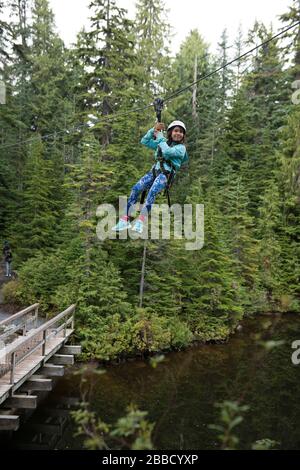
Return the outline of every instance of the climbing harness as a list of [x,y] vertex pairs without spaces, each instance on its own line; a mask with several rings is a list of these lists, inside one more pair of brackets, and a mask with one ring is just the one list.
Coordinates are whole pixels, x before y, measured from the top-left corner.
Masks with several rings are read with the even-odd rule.
[[[158,160],[160,165],[160,169],[156,170],[154,165],[152,169],[154,179],[161,173],[165,175],[167,179],[167,183],[164,192],[164,196],[168,196],[167,197],[169,208],[171,207],[170,195],[169,191],[173,183],[175,175],[175,167],[171,161],[164,160],[161,149],[158,145]],[[161,114],[163,109],[164,103],[163,99],[159,98],[156,98],[153,103],[156,114],[158,124],[161,121]],[[147,189],[142,192],[140,201],[140,205],[143,206],[147,193]],[[166,170],[163,164],[165,162],[171,167],[171,171]],[[154,140],[156,139],[156,136],[153,136]]]

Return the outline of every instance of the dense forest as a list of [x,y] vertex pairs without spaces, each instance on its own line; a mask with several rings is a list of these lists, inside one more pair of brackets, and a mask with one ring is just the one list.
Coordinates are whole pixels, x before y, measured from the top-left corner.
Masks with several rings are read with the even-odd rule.
[[[226,29],[220,36],[218,53],[213,53],[199,31],[192,30],[176,52],[169,50],[172,30],[165,7],[151,0],[137,0],[135,20],[131,20],[116,0],[91,0],[89,27],[80,31],[75,44],[68,48],[56,32],[54,16],[47,0],[0,0],[0,79],[6,88],[6,103],[0,105],[0,242],[9,241],[13,251],[13,268],[18,276],[3,287],[5,302],[24,306],[39,301],[45,316],[60,311],[75,302],[77,306],[77,336],[83,347],[85,357],[108,360],[163,350],[184,348],[195,341],[225,341],[245,316],[274,312],[300,312],[300,80],[300,24],[227,67],[221,66],[275,35],[277,31],[259,22],[246,34],[239,30],[233,44],[229,43]],[[153,154],[140,144],[141,137],[155,124],[155,112],[149,105],[156,96],[172,96],[163,109],[163,122],[179,119],[186,123],[189,165],[179,173],[171,191],[173,203],[205,204],[205,242],[202,250],[186,251],[185,240],[99,240],[96,231],[98,205],[106,203],[118,205],[119,195],[129,195],[131,187],[153,164]],[[282,31],[300,20],[299,0],[291,0],[290,8],[280,16]],[[140,297],[140,282],[143,257],[145,262],[145,277],[142,304]],[[209,76],[179,94],[174,93],[205,76]],[[162,193],[156,201],[166,202]]]

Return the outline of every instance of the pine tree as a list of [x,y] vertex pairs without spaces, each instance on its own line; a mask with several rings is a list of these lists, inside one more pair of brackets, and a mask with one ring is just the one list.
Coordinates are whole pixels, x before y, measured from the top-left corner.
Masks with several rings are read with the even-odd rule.
[[10,229],[10,236],[16,249],[17,257],[17,263],[35,255],[40,250],[48,250],[53,246],[55,237],[55,220],[56,216],[51,199],[51,188],[49,188],[50,167],[49,163],[45,158],[45,148],[40,137],[29,145],[28,156],[24,172],[24,184],[20,206],[14,214],[15,218]]
[[257,230],[256,235],[259,239],[259,256],[260,282],[265,293],[263,309],[268,309],[272,311],[278,309],[278,300],[280,295],[281,269],[281,265],[280,261],[281,255],[281,250],[279,233],[278,229],[282,223],[281,204],[277,181],[271,180],[266,190],[264,195],[261,199],[261,205],[259,210],[260,216],[257,225]]
[[223,226],[224,238],[230,251],[233,262],[232,268],[235,275],[240,281],[241,285],[245,288],[245,300],[248,295],[248,307],[253,307],[252,297],[259,284],[258,261],[258,246],[255,238],[254,225],[254,220],[249,211],[250,200],[242,177],[243,173],[237,174],[229,165],[226,169],[221,190],[219,197],[219,202],[225,221]]
[[3,69],[5,64],[9,59],[9,43],[10,29],[8,24],[6,20],[5,22],[4,15],[5,10],[4,7],[4,2],[0,0],[0,76],[2,79],[1,75],[3,74]]
[[[291,39],[284,50],[284,54],[288,63],[291,50],[294,52],[293,65],[289,69],[290,74],[292,81],[300,79],[300,25],[297,27],[292,29],[286,33],[285,32],[285,37],[291,38]],[[284,27],[295,24],[300,21],[300,5],[299,0],[292,0],[292,4],[289,8],[288,12],[280,16],[280,20],[286,23]]]
[[137,63],[141,80],[142,87],[140,91],[145,98],[151,102],[153,96],[162,95],[169,86],[167,73],[170,61],[169,58],[170,51],[169,47],[171,28],[168,22],[167,16],[167,12],[164,1],[158,4],[153,0],[138,0],[136,4],[136,12],[135,23],[137,55],[138,62]]
[[299,177],[300,173],[300,128],[299,124],[300,120],[300,115],[298,107],[294,106],[292,112],[288,118],[287,123],[281,130],[281,144],[277,156],[279,162],[278,173],[278,177],[280,184],[281,195],[283,200],[283,221],[280,227],[281,237],[282,262],[281,269],[282,283],[284,287],[284,293],[294,296],[299,296],[299,269],[300,263],[299,240],[300,213],[299,209],[300,193]]
[[30,112],[32,116],[36,116],[36,124],[41,135],[49,134],[51,130],[61,131],[65,123],[65,115],[68,109],[68,84],[66,80],[65,63],[65,52],[63,42],[55,32],[54,16],[52,11],[49,7],[48,0],[35,0],[32,16],[33,20],[32,27],[32,45],[30,53],[31,67],[30,73],[31,75],[32,96]]
[[[222,224],[221,215],[215,205],[212,192],[205,198],[204,247],[186,256],[185,265],[181,268],[183,272],[182,282],[183,294],[183,310],[186,320],[192,326],[192,330],[201,339],[208,340],[214,338],[224,339],[242,316],[243,311],[239,301],[241,292],[237,276],[233,273],[232,260],[224,242],[221,229]],[[198,191],[194,191],[189,201],[196,197],[195,201],[199,202],[197,195]]]
[[[124,98],[126,99],[128,90],[134,86],[131,77],[134,44],[132,30],[132,22],[125,17],[126,10],[119,8],[114,0],[93,0],[89,6],[92,12],[90,28],[88,32],[82,32],[77,54],[85,67],[85,72],[82,85],[81,99],[83,106],[82,111],[86,124],[89,119],[115,113],[121,108]],[[106,146],[112,141],[112,128],[110,122],[101,120],[95,127],[97,136],[101,141],[102,145]]]

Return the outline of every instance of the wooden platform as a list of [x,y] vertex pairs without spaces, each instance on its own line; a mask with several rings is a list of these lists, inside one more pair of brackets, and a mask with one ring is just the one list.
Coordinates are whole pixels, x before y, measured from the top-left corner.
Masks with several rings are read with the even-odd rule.
[[[13,340],[10,345],[2,343],[0,351],[0,430],[8,430],[17,429],[19,425],[18,416],[11,417],[11,413],[3,411],[9,403],[26,408],[34,406],[34,394],[29,393],[33,398],[22,400],[22,394],[37,390],[51,390],[53,377],[63,375],[65,365],[71,365],[74,361],[73,355],[81,352],[80,346],[67,346],[66,343],[74,331],[74,320],[75,304],[71,306],[39,327],[27,331],[27,323],[25,319],[26,328],[23,335]],[[22,314],[14,318],[24,318],[26,308]],[[37,304],[32,309],[36,312]],[[33,319],[36,320],[36,314]],[[6,324],[10,323],[6,320]]]
[[16,313],[1,321],[0,322],[0,341],[5,342],[12,339],[16,333],[22,333],[24,336],[31,329],[37,327],[38,315],[38,310],[40,304],[36,303]]
[[0,404],[9,396],[9,392],[15,392],[24,382],[50,359],[65,343],[73,332],[75,330],[69,329],[66,332],[66,337],[62,338],[61,337],[57,338],[50,339],[46,347],[45,356],[42,355],[40,351],[35,352],[26,359],[19,364],[15,366],[14,379],[13,384],[9,382],[11,373],[10,371],[0,378]]

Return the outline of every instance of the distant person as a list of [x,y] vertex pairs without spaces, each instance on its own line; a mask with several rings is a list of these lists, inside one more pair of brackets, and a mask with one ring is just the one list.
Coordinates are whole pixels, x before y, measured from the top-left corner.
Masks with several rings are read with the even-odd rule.
[[4,257],[7,251],[11,251],[10,245],[8,241],[6,240],[4,242],[3,249],[3,253]]
[[3,248],[3,252],[6,270],[6,274],[4,275],[7,277],[12,277],[11,270],[12,254],[10,246],[8,241],[5,241],[4,244]]

